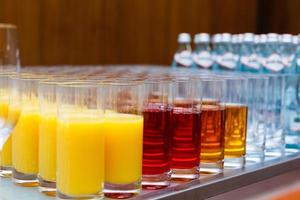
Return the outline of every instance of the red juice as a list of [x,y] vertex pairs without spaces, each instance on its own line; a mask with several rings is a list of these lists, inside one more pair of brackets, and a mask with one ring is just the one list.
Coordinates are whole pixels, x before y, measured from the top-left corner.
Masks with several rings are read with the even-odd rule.
[[143,152],[143,175],[153,175],[165,173],[170,171],[169,158],[169,132],[170,124],[171,109],[160,106],[154,105],[156,106],[146,106],[143,113],[144,115]]
[[188,169],[196,167],[199,165],[199,121],[200,113],[195,112],[190,108],[178,108],[173,108],[172,119],[171,145],[171,150],[170,154],[171,154],[170,162],[171,168],[176,169]]

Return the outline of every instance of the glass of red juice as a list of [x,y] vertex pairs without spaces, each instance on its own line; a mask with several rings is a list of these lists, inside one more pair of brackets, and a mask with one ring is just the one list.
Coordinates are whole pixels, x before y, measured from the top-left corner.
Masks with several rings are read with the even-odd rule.
[[172,179],[179,180],[190,180],[195,179],[199,177],[199,144],[200,140],[199,135],[199,123],[201,104],[201,82],[199,81],[190,80],[188,77],[176,77],[173,81],[173,87],[172,94],[173,106],[171,123],[170,152],[170,164],[172,171]]
[[144,83],[145,95],[143,107],[144,124],[143,139],[143,167],[142,184],[143,188],[148,189],[160,189],[169,186],[170,182],[171,174],[169,159],[169,149],[170,127],[171,111],[172,113],[171,97],[172,81],[157,77],[149,77]]

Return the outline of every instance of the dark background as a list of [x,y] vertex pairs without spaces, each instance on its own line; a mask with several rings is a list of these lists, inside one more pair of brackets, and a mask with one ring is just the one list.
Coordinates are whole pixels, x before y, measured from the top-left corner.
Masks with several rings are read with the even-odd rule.
[[221,32],[240,33],[244,32],[265,33],[270,32],[299,34],[300,30],[300,0],[0,0],[0,22],[17,24],[19,30],[19,34],[22,65],[83,64],[119,64],[134,63],[169,64],[177,45],[176,40],[178,33],[183,32],[195,33],[202,32],[216,33]]

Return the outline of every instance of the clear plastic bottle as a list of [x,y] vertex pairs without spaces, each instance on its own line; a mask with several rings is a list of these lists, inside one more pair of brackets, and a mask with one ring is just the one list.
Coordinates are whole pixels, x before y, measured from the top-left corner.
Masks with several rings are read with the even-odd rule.
[[296,73],[300,74],[300,44],[299,46],[300,42],[300,34],[296,36],[294,36],[298,38],[293,40],[297,40],[298,42],[298,43],[295,55],[295,63]]
[[260,65],[260,72],[264,71],[263,70],[264,59],[266,56],[266,47],[267,35],[265,34],[261,34],[259,35],[255,35],[255,39],[253,40],[255,40],[254,44],[255,42],[255,47],[257,54]]
[[260,70],[260,65],[258,53],[256,48],[255,39],[255,35],[252,33],[245,33],[243,36],[241,48],[240,63],[241,72],[242,71],[250,72],[254,72],[258,73]]
[[217,70],[215,71],[219,70],[219,67],[217,61],[218,53],[218,49],[221,47],[219,47],[221,44],[221,34],[214,34],[212,37],[211,41],[212,45],[212,54],[214,62],[213,66],[213,70]]
[[192,57],[193,59],[193,63],[195,68],[204,69],[212,69],[214,62],[210,45],[210,35],[207,33],[199,33],[194,36],[195,49],[194,49]]
[[280,36],[279,48],[279,52],[282,59],[282,62],[284,66],[284,73],[293,73],[296,71],[296,67],[294,61],[295,55],[297,48],[297,40],[290,34],[284,34]]
[[238,55],[235,53],[232,41],[232,35],[228,33],[224,33],[222,34],[221,35],[220,42],[218,42],[216,43],[216,47],[214,51],[215,55],[215,59],[217,64],[217,68],[220,70],[228,70],[233,71],[237,70],[238,59]]
[[180,33],[178,36],[178,48],[174,56],[172,66],[174,68],[191,68],[193,63],[192,56],[192,49],[190,43],[191,43],[191,39],[190,34],[186,33]]
[[283,62],[282,64],[282,59],[280,55],[279,48],[279,35],[275,33],[269,33],[268,35],[267,33],[267,38],[265,46],[264,55],[263,53],[264,59],[263,57],[262,62],[263,72],[268,73],[283,73],[284,67]]

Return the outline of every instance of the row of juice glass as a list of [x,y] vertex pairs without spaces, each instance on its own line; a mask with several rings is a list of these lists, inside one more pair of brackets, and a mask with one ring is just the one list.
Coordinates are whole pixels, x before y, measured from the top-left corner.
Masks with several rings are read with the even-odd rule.
[[57,195],[59,199],[101,198],[105,196],[113,198],[127,198],[140,193],[142,185],[145,189],[159,189],[169,186],[171,179],[190,180],[199,178],[199,171],[205,173],[222,173],[224,166],[228,168],[243,168],[246,161],[255,163],[264,161],[265,154],[274,157],[284,155],[284,134],[280,125],[283,121],[281,111],[283,107],[283,84],[284,76],[274,75],[232,74],[226,73],[221,74],[205,73],[201,71],[177,70],[173,71],[165,68],[109,67],[59,67],[47,68],[38,67],[25,69],[20,73],[2,73],[0,77],[1,149],[1,176],[10,177],[12,172],[12,181],[19,186],[39,186],[40,191],[49,195]]
[[226,33],[210,35],[207,33],[199,33],[194,36],[194,42],[195,46],[193,51],[191,47],[191,36],[187,33],[182,33],[178,35],[178,49],[174,55],[173,64],[172,64],[174,68],[180,67],[216,70],[221,70],[242,71],[260,73],[260,72],[269,73],[291,73],[300,71],[300,48],[299,35],[282,34],[271,33],[258,35],[253,33],[235,34]]

